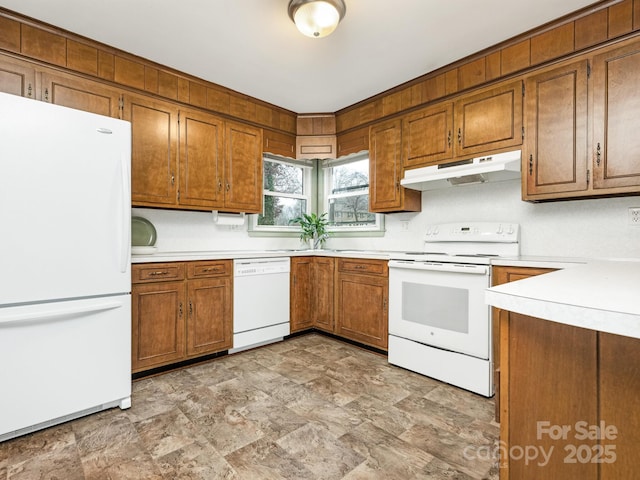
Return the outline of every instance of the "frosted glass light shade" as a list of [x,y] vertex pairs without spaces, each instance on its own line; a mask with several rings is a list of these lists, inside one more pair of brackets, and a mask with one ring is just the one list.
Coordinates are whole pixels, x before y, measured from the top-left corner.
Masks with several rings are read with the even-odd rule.
[[292,0],[289,5],[289,14],[292,19],[301,33],[312,38],[319,38],[324,37],[330,34],[335,30],[344,14],[346,10],[343,1],[307,0]]

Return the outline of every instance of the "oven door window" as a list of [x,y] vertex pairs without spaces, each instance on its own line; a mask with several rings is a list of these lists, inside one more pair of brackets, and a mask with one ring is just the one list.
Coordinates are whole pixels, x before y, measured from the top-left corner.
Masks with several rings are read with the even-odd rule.
[[490,310],[484,301],[484,291],[489,285],[489,275],[459,273],[399,268],[389,268],[389,334],[404,338],[435,347],[466,354],[485,359],[489,359],[490,345]]
[[428,285],[411,282],[402,282],[402,317],[405,321],[419,324],[425,326],[465,334],[469,334],[469,293],[467,289],[444,286]]

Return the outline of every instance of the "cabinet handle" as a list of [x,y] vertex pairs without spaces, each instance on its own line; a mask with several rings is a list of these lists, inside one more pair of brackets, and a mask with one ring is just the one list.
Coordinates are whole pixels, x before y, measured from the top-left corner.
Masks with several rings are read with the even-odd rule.
[[48,88],[45,88],[44,97],[45,101],[49,101],[49,95]]
[[229,191],[230,189],[230,185],[227,181],[226,186],[226,190]]
[[175,183],[175,177],[172,173],[171,178],[171,185],[173,186]]
[[160,276],[167,275],[170,273],[167,271],[156,271],[148,273],[150,274],[148,275],[152,276]]
[[387,309],[387,305],[388,301],[387,298],[384,298],[383,301],[383,309],[385,310]]
[[458,131],[458,142],[460,146],[462,142],[462,137],[461,128],[459,128]]
[[221,270],[221,268],[219,267],[207,267],[209,268],[204,268],[203,271],[205,273],[212,272],[216,272]]
[[179,304],[179,317],[182,317],[183,313],[183,305],[181,301]]
[[532,154],[530,154],[529,163],[529,175],[532,175],[533,169],[533,159]]
[[32,89],[33,91],[31,83],[28,84],[27,93],[27,97],[31,98],[33,94]]
[[222,191],[222,183],[219,179],[218,182],[218,191]]
[[596,162],[598,167],[600,166],[601,160],[601,146],[600,142],[597,143],[596,158]]
[[193,307],[192,302],[193,301],[189,300],[189,316],[192,317],[193,315]]
[[448,146],[451,147],[452,143],[452,134],[451,130],[449,130],[448,135],[447,142],[448,140]]

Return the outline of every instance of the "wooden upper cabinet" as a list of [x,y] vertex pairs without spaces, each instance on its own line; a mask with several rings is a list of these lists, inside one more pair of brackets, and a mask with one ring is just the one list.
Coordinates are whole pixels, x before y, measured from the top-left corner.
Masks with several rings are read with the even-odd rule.
[[640,136],[638,132],[640,128],[640,42],[636,41],[594,57],[592,74],[594,87],[593,126],[592,153],[593,157],[594,189],[612,193],[637,192],[640,185]]
[[421,192],[404,189],[400,184],[402,173],[402,124],[400,118],[373,125],[370,129],[370,140],[369,157],[370,165],[369,192],[370,212],[421,211]]
[[120,105],[120,92],[103,84],[71,75],[64,74],[57,72],[46,72],[41,72],[41,90],[40,94],[41,100],[58,105],[116,118],[121,118]]
[[487,89],[461,97],[455,101],[454,111],[455,127],[454,135],[455,149],[455,155],[459,157],[476,155],[476,154],[517,147],[522,144],[523,108],[523,86],[521,80],[501,86]]
[[262,152],[263,142],[261,129],[246,125],[228,121],[226,125],[225,148],[226,152],[225,163],[225,179],[223,186],[225,193],[225,209],[238,212],[259,213],[262,209],[263,176],[262,161]]
[[223,205],[224,197],[223,183],[224,177],[223,163],[224,145],[224,122],[216,116],[189,110],[181,110],[179,120],[179,153],[180,175],[179,204],[184,205],[215,208]]
[[263,152],[283,156],[290,158],[296,158],[296,137],[297,136],[265,129],[263,131]]
[[36,98],[35,69],[29,64],[16,60],[9,61],[0,57],[0,92],[31,98]]
[[588,97],[588,64],[586,60],[550,69],[526,79],[526,106],[525,110],[526,126],[526,139],[523,152],[523,200],[535,200],[565,196],[574,196],[588,189],[587,175]]
[[156,101],[140,96],[126,95],[124,99],[124,119],[130,121],[132,126],[132,175],[131,184],[133,205],[146,206],[144,205],[171,207],[177,205],[177,128],[178,108],[167,102]]
[[338,158],[344,156],[368,150],[369,146],[369,127],[365,127],[342,134],[337,135],[336,154]]
[[436,163],[452,158],[453,154],[453,104],[449,102],[443,102],[407,115],[403,119],[402,130],[403,168],[411,168]]

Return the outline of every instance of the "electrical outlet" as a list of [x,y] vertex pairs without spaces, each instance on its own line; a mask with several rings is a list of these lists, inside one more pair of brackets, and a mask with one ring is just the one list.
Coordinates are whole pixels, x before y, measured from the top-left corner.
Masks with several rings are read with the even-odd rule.
[[628,219],[629,225],[637,226],[640,226],[640,207],[630,207],[628,210],[629,214],[628,215],[629,221]]

